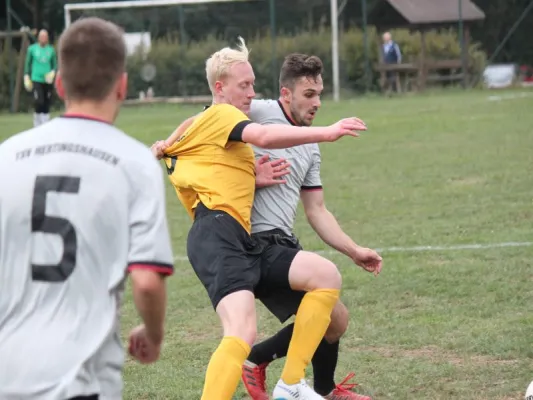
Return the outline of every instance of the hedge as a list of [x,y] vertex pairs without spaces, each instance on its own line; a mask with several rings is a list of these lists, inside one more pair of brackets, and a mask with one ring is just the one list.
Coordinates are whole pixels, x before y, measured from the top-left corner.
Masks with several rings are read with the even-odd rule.
[[[128,58],[129,97],[137,97],[139,92],[152,86],[156,96],[200,95],[209,93],[205,75],[205,60],[211,54],[228,44],[211,36],[204,41],[181,45],[176,35],[153,40],[151,49],[147,57],[138,53]],[[318,55],[324,61],[326,92],[331,91],[331,36],[329,30],[323,29],[316,32],[305,32],[291,36],[278,35],[276,39],[276,61],[279,68],[285,55],[292,52],[298,52]],[[364,76],[364,55],[363,32],[359,29],[351,29],[341,34],[339,48],[342,90],[356,90],[362,87],[362,80]],[[258,35],[247,39],[247,44],[251,51],[251,59],[256,76],[256,90],[267,96],[275,95],[272,91],[272,47],[269,35]],[[426,36],[426,53],[428,58],[437,59],[459,58],[460,47],[457,35],[453,30],[429,31]],[[392,31],[393,38],[399,43],[405,62],[417,62],[420,52],[420,34],[404,29]],[[3,52],[0,61],[0,108],[8,108],[8,92],[7,55]],[[475,72],[479,73],[485,68],[486,54],[480,50],[480,43],[472,43],[468,51],[473,63]],[[378,45],[380,38],[372,27],[369,31],[369,49],[371,66],[378,61]],[[156,66],[157,74],[152,83],[142,82],[141,69],[147,62]],[[27,110],[30,106],[31,97],[23,94],[21,98],[21,110]],[[377,87],[378,74],[372,69],[372,84]]]
[[[152,41],[152,48],[146,59],[140,55],[131,57],[128,65],[131,95],[137,95],[140,90],[145,90],[149,85],[141,80],[140,73],[141,67],[148,62],[156,66],[157,76],[151,84],[157,96],[165,96],[209,94],[205,76],[205,60],[211,54],[228,44],[213,38],[182,47],[173,37]],[[293,36],[278,36],[276,41],[277,59],[277,67],[281,66],[284,56],[289,53],[296,52],[319,55],[325,64],[325,74],[326,91],[331,91],[331,36],[328,30],[324,29],[318,32],[306,32]],[[364,53],[363,32],[358,29],[351,29],[341,34],[339,48],[342,89],[355,90],[361,88],[364,75]],[[251,51],[251,61],[254,67],[257,91],[269,96],[273,95],[272,90],[272,46],[268,34],[247,39],[247,44]],[[428,58],[439,59],[460,58],[460,46],[457,35],[453,30],[439,31],[429,31],[426,36],[426,53]],[[394,39],[399,43],[405,62],[417,62],[421,47],[420,34],[402,30],[392,31]],[[471,43],[469,50],[476,74],[484,69],[486,56],[478,43]],[[369,29],[369,50],[371,67],[378,61],[378,44],[380,40],[374,29]],[[372,82],[376,87],[379,75],[372,70]]]

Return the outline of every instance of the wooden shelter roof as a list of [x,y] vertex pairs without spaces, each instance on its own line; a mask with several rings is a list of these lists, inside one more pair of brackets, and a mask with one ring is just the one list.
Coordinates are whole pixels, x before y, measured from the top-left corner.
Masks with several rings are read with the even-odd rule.
[[[396,16],[387,15],[384,19],[388,22],[392,22],[390,17],[397,22],[398,17],[402,17],[404,21],[412,25],[435,24],[442,24],[451,23],[459,21],[459,0],[377,0],[378,2],[373,9],[374,19],[381,20],[380,15],[384,16],[380,9],[386,4],[394,9]],[[462,0],[462,19],[466,22],[481,20],[485,18],[485,13],[470,0]]]

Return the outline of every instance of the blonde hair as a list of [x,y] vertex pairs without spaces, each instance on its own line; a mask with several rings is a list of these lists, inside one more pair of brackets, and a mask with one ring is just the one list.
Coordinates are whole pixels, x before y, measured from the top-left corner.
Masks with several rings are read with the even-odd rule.
[[245,43],[244,39],[239,36],[238,38],[239,42],[236,50],[229,47],[224,48],[211,55],[211,56],[206,62],[206,74],[208,83],[211,91],[214,93],[214,88],[215,82],[227,76],[230,67],[235,64],[248,62],[250,52]]

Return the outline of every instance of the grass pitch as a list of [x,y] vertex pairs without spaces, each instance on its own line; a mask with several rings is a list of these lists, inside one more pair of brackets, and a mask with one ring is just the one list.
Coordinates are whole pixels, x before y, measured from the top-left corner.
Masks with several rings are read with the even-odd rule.
[[[352,369],[360,383],[378,399],[520,399],[533,376],[532,360],[533,354],[533,246],[522,245],[498,247],[494,244],[533,242],[533,93],[451,92],[389,99],[369,97],[345,101],[338,105],[325,101],[316,124],[329,124],[341,117],[357,115],[366,121],[370,130],[357,139],[345,138],[334,144],[320,145],[323,156],[322,176],[328,208],[336,215],[344,229],[360,244],[383,249],[384,269],[377,279],[352,264],[345,256],[333,253],[318,238],[299,213],[296,231],[306,249],[322,251],[340,266],[344,279],[342,298],[351,311],[351,325],[342,342],[337,375],[340,381]],[[176,258],[176,273],[169,281],[169,301],[166,342],[160,362],[147,367],[128,360],[125,367],[125,399],[199,399],[207,363],[221,336],[218,320],[201,285],[184,257],[186,234],[191,223],[167,181],[168,213]],[[200,108],[180,106],[150,106],[123,109],[117,126],[148,144],[167,136],[180,122]],[[1,116],[0,140],[31,126],[31,115]],[[280,326],[258,302],[260,336],[274,333]],[[123,310],[123,335],[139,321],[128,292]],[[268,370],[270,388],[278,378],[282,365],[278,360]],[[447,245],[488,245],[454,250]],[[442,245],[440,250],[404,248]],[[237,398],[245,398],[241,384]]]

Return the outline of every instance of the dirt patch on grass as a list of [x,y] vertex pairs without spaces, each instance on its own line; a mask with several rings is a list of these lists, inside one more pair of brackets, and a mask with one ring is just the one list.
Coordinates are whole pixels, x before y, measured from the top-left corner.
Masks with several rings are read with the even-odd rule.
[[469,186],[476,185],[484,183],[485,179],[481,177],[477,176],[472,176],[468,177],[463,177],[453,178],[449,180],[450,184],[457,186]]
[[437,346],[427,346],[416,349],[403,349],[391,347],[379,347],[365,346],[356,348],[357,351],[373,352],[388,358],[426,359],[435,363],[448,363],[459,366],[471,364],[478,365],[511,365],[519,362],[515,359],[500,359],[488,356],[480,355],[460,355],[454,352],[442,349]]

